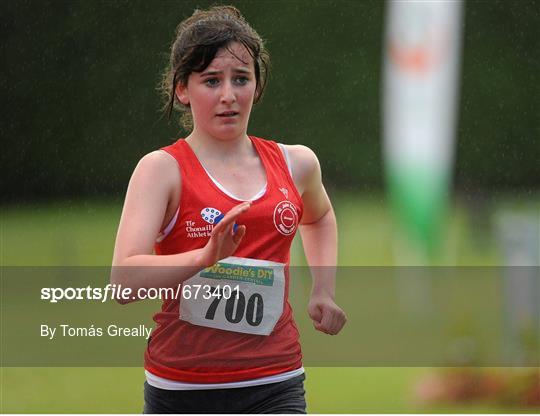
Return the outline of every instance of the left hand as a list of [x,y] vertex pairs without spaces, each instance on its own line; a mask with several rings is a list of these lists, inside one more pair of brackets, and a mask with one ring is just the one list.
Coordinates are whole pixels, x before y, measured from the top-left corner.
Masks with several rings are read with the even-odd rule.
[[339,333],[345,324],[347,319],[344,312],[334,301],[330,296],[316,296],[312,295],[308,307],[308,313],[313,322],[315,329],[324,333],[331,335],[335,335]]

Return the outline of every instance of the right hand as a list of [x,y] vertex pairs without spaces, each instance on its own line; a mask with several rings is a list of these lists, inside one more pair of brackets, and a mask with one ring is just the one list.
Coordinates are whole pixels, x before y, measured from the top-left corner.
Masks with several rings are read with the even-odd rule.
[[201,262],[204,267],[208,267],[216,263],[222,259],[231,256],[236,250],[245,235],[246,229],[246,225],[238,225],[235,233],[233,230],[236,219],[251,208],[251,202],[245,202],[237,205],[230,210],[217,225],[214,225],[209,241],[202,250],[201,255]]

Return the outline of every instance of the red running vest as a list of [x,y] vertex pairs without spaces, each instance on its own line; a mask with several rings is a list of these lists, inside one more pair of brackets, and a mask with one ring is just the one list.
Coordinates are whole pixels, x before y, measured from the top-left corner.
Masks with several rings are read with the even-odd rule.
[[[234,256],[238,257],[271,261],[285,264],[285,286],[283,298],[283,312],[269,335],[256,335],[196,325],[180,319],[180,304],[183,300],[164,300],[161,309],[153,318],[157,325],[153,332],[145,352],[145,369],[160,377],[183,382],[200,383],[220,383],[235,382],[270,376],[297,369],[302,366],[298,330],[293,318],[291,306],[288,301],[290,248],[303,212],[302,200],[296,188],[281,150],[275,142],[254,137],[250,137],[266,171],[267,185],[264,195],[252,202],[251,207],[237,223],[246,225],[246,233]],[[163,240],[155,245],[156,255],[169,255],[201,248],[207,244],[213,226],[204,213],[211,208],[224,214],[240,202],[221,191],[211,179],[186,141],[182,139],[163,149],[177,160],[181,175],[181,194],[178,217],[172,230]]]

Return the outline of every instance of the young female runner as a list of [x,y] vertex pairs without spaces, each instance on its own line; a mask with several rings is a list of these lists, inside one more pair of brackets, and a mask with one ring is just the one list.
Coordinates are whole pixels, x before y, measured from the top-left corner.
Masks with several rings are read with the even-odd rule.
[[320,166],[314,153],[306,147],[282,145],[246,134],[252,106],[262,96],[267,78],[269,59],[260,37],[234,7],[222,6],[203,11],[198,10],[179,25],[164,83],[169,102],[169,115],[174,106],[184,112],[184,122],[192,122],[191,133],[184,139],[142,158],[135,170],[129,184],[116,241],[111,281],[136,291],[141,288],[175,288],[182,284],[181,298],[164,300],[161,311],[154,315],[156,326],[145,353],[145,413],[305,413],[304,378],[298,332],[288,300],[290,245],[299,227],[308,263],[313,267],[313,283],[308,312],[317,330],[333,335],[340,331],[346,320],[344,312],[334,302],[335,270],[337,251],[336,222],[332,207],[321,181]]

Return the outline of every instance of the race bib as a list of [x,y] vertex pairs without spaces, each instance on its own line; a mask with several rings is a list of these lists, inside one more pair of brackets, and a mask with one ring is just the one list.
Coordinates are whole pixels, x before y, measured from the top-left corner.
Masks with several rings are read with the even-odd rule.
[[[235,257],[227,257],[214,265],[203,270],[183,283],[184,293],[180,302],[180,319],[196,325],[237,332],[260,335],[269,335],[279,319],[283,311],[285,280],[285,264],[263,260]],[[189,296],[184,295],[189,289]]]

